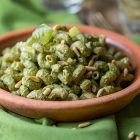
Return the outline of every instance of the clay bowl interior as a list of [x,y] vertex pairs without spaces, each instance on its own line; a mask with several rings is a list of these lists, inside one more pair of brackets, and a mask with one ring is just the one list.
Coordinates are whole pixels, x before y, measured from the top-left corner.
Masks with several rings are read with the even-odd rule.
[[[32,118],[36,118],[47,117],[56,121],[81,121],[112,114],[112,113],[116,112],[124,107],[130,103],[133,99],[140,91],[140,50],[138,46],[124,37],[115,33],[105,30],[93,27],[81,25],[76,25],[83,33],[96,34],[104,34],[107,38],[107,43],[110,44],[118,49],[122,51],[129,57],[133,64],[136,70],[135,75],[135,79],[131,85],[130,85],[126,88],[118,92],[108,95],[101,97],[100,97],[93,99],[73,101],[43,101],[39,100],[29,99],[15,95],[12,94],[2,89],[0,89],[0,105],[8,109],[9,110],[24,116]],[[9,33],[0,36],[0,52],[5,48],[11,46],[17,42],[18,41],[26,39],[31,34],[34,29],[34,27]],[[74,25],[67,25],[68,29],[69,28]]]

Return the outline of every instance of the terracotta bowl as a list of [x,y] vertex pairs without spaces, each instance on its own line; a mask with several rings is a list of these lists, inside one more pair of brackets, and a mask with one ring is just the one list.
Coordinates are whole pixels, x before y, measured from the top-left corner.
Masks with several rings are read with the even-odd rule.
[[[79,25],[77,25],[80,30],[84,33],[87,33],[92,34],[90,33],[99,34],[104,34],[107,38],[107,43],[112,45],[120,50],[122,50],[131,60],[133,64],[133,65],[136,69],[135,79],[131,85],[130,85],[126,88],[118,92],[98,98],[85,100],[71,101],[45,101],[30,99],[14,95],[4,90],[0,89],[0,105],[12,111],[24,116],[32,118],[36,118],[47,117],[52,119],[56,121],[75,121],[88,120],[97,117],[99,117],[111,114],[118,111],[130,103],[134,98],[140,91],[140,49],[137,45],[130,41],[126,38],[120,35],[111,32],[106,30],[100,29],[94,27]],[[26,29],[5,34],[0,36],[0,50],[1,50],[14,44],[19,40],[23,40],[29,36],[35,28],[28,28],[30,29]],[[70,27],[73,25],[68,25],[66,26]]]

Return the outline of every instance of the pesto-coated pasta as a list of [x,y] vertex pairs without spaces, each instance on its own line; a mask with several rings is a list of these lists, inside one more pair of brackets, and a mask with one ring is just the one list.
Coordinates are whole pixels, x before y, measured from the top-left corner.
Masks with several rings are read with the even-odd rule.
[[80,95],[80,99],[89,99],[97,97],[91,92],[83,92],[81,96]]
[[26,97],[29,93],[29,88],[25,87],[27,86],[21,85],[18,91],[17,91],[20,96]]
[[26,41],[19,42],[10,48],[6,48],[1,54],[0,61],[0,88],[10,91],[12,95],[13,94],[31,99],[61,101],[65,100],[68,101],[89,99],[93,99],[102,96],[114,93],[126,87],[133,81],[134,77],[134,69],[128,57],[121,52],[116,49],[112,46],[106,43],[106,37],[103,35],[87,34],[81,33],[79,29],[75,26],[69,29],[65,26],[59,25],[55,25],[54,27],[50,27],[45,24],[43,24],[38,27]]
[[68,96],[68,94],[69,94],[67,90],[63,88],[58,86],[59,87],[54,88],[48,97],[49,100],[66,100]]

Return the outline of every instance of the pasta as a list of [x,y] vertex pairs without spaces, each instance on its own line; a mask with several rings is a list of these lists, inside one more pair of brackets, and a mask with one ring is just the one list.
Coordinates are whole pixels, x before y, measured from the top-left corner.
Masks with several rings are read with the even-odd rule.
[[111,94],[120,90],[126,87],[133,81],[134,77],[134,70],[132,65],[128,57],[121,52],[115,49],[115,47],[111,46],[106,43],[106,37],[103,35],[87,34],[81,33],[79,29],[75,26],[68,29],[64,26],[58,25],[53,26],[55,27],[50,27],[44,24],[37,28],[27,40],[23,42],[19,42],[12,47],[4,49],[0,58],[0,87],[11,92],[11,94],[15,94],[21,96],[32,99],[45,100],[56,100],[60,101],[65,100],[81,100],[95,98],[106,95]]

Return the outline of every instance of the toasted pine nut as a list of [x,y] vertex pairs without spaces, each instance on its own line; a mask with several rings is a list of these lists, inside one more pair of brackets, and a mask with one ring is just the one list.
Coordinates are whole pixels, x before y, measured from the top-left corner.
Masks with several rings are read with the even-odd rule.
[[134,131],[130,132],[128,135],[128,139],[131,139],[129,140],[134,139],[135,135]]
[[87,70],[88,71],[92,71],[96,70],[96,68],[91,66],[85,66]]
[[128,69],[126,67],[123,72],[123,76],[126,77],[128,74]]
[[53,28],[53,30],[58,30],[62,27],[59,25],[55,25]]
[[103,88],[102,88],[98,90],[96,97],[100,97],[102,94],[104,90]]
[[50,94],[52,90],[50,88],[46,88],[44,92],[43,91],[43,95],[48,96]]
[[112,64],[116,65],[117,64],[116,60],[113,59],[112,62]]
[[58,61],[58,64],[64,65],[68,65],[68,62],[64,61]]
[[75,48],[73,48],[74,53],[78,56],[76,57],[80,57],[80,55],[79,51]]
[[15,84],[15,88],[20,88],[20,87],[22,84],[22,80],[21,80]]
[[88,126],[91,125],[91,122],[82,122],[84,123],[80,123],[78,126],[79,128],[83,128]]
[[65,40],[61,40],[61,44],[66,44],[66,41]]
[[40,79],[38,77],[34,76],[28,76],[28,79],[36,82],[40,82]]

